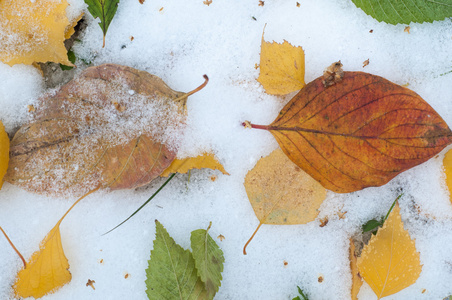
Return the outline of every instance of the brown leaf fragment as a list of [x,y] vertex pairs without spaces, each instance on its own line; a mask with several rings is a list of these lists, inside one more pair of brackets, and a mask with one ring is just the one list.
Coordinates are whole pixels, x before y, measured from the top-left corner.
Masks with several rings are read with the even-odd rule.
[[145,0],[138,0],[140,4],[144,4]]
[[296,6],[299,7],[300,7],[300,3],[298,2],[296,2]]
[[323,276],[319,276],[318,278],[318,282],[321,283],[325,280],[324,279]]
[[288,262],[285,260],[283,261],[284,267],[287,267],[288,266]]
[[345,219],[345,214],[348,212],[346,211],[344,212],[340,211],[336,214],[338,215],[339,219]]
[[221,234],[219,235],[218,236],[217,238],[221,241],[224,241],[225,237]]
[[206,0],[202,2],[204,3],[202,4],[208,5],[206,6],[210,6],[211,3],[212,5],[212,0]]
[[[161,174],[170,164],[175,157],[175,150],[168,147],[168,139],[167,130],[177,131],[183,129],[185,105],[188,94],[174,91],[159,78],[146,72],[123,66],[108,64],[85,69],[79,77],[65,85],[53,95],[40,99],[32,122],[21,127],[13,138],[10,155],[11,161],[6,178],[10,182],[30,191],[52,195],[79,195],[95,188],[125,189],[143,186]],[[165,117],[155,118],[157,114]]]
[[382,186],[400,173],[424,162],[434,156],[452,142],[452,133],[444,120],[429,104],[413,91],[391,82],[381,77],[361,72],[345,72],[341,83],[325,88],[321,77],[311,82],[288,102],[273,122],[267,126],[250,124],[252,128],[269,130],[274,136],[286,155],[295,163],[329,190],[340,193],[348,193],[372,186]]
[[370,32],[368,33],[373,33],[373,29],[372,29],[368,31]]
[[410,26],[406,26],[404,29],[404,32],[408,32],[406,33],[410,34]]
[[328,87],[342,81],[343,76],[344,78],[344,73],[342,69],[342,65],[341,61],[339,61],[332,64],[326,69],[325,70],[323,74],[323,79],[322,84],[323,82],[324,87]]
[[319,219],[320,223],[319,227],[325,227],[327,225],[329,221],[328,216],[323,217],[325,218]]
[[368,64],[369,66],[369,59],[368,59],[364,61],[363,64],[363,68],[367,66]]
[[88,279],[87,283],[86,284],[87,288],[89,285],[94,291],[95,289],[94,285],[95,281],[94,280]]
[[259,2],[258,6],[262,6],[263,8],[264,4],[264,1],[260,0],[259,1]]

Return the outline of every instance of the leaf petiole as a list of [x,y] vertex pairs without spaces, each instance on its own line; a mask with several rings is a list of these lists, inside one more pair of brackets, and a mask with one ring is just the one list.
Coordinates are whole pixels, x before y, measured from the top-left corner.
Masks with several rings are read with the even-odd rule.
[[21,259],[24,265],[24,269],[26,269],[27,265],[25,260],[21,253],[18,250],[12,242],[6,233],[0,225],[0,230],[4,235],[11,246]]
[[147,204],[166,186],[176,174],[177,173],[173,173],[163,184],[164,185],[160,186],[158,190],[147,200],[134,212],[127,218],[119,224],[110,230],[101,235],[103,236],[111,232],[123,224],[131,218],[137,213]]

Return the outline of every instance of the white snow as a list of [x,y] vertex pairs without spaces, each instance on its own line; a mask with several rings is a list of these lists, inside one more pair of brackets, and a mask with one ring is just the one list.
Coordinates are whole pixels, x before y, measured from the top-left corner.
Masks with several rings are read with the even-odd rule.
[[[424,268],[416,283],[387,299],[441,299],[452,294],[452,208],[442,168],[443,152],[429,161],[398,176],[385,186],[347,194],[328,193],[317,220],[305,225],[279,226],[263,225],[247,249],[248,255],[241,254],[243,246],[259,223],[248,200],[243,184],[245,175],[261,157],[279,146],[267,131],[243,129],[241,122],[249,120],[256,124],[269,124],[291,96],[279,97],[267,95],[257,81],[261,36],[266,23],[265,40],[286,41],[296,46],[302,46],[306,55],[306,82],[316,79],[334,61],[341,60],[346,71],[363,71],[382,76],[398,84],[405,84],[425,99],[452,126],[452,24],[450,20],[428,24],[410,24],[410,33],[404,32],[405,24],[396,26],[379,23],[354,6],[350,0],[311,0],[285,1],[266,0],[264,6],[258,6],[258,1],[235,1],[215,0],[208,6],[201,1],[145,1],[143,5],[137,0],[121,1],[107,34],[106,47],[102,50],[102,31],[86,10],[87,27],[85,33],[73,48],[77,58],[78,74],[87,66],[81,59],[96,65],[109,62],[134,67],[159,76],[174,90],[189,91],[203,82],[203,73],[211,79],[203,90],[189,97],[187,129],[179,147],[179,156],[196,155],[207,150],[213,151],[231,176],[212,170],[193,171],[189,180],[187,175],[177,175],[148,206],[121,227],[106,235],[101,235],[128,217],[164,182],[158,179],[148,187],[132,191],[98,192],[80,202],[61,224],[62,243],[69,261],[73,280],[57,292],[42,299],[146,299],[145,274],[155,232],[154,220],[158,219],[181,246],[189,249],[191,231],[213,224],[210,233],[224,252],[225,260],[222,285],[215,299],[291,299],[297,295],[297,285],[309,294],[310,299],[350,299],[351,279],[348,256],[349,238],[360,231],[361,225],[370,219],[384,216],[394,199],[401,193],[400,206],[405,227],[415,241]],[[40,242],[75,199],[49,198],[29,193],[5,182],[0,194],[0,224],[26,258],[36,251]],[[13,67],[0,63],[0,118],[10,133],[27,120],[27,106],[46,92],[40,73],[31,66],[17,65]],[[11,299],[15,275],[23,265],[4,238],[0,236],[0,299]],[[73,18],[86,8],[82,0],[70,0],[70,14]],[[378,299],[365,283],[358,299]],[[329,223],[321,228],[319,219],[329,216]],[[95,290],[86,286],[88,279],[95,280]],[[343,220],[336,215],[339,211],[347,211]],[[125,90],[124,96],[133,96],[133,91]],[[219,233],[225,237],[224,242],[217,239]],[[370,64],[363,69],[363,62],[368,59]],[[325,278],[320,284],[318,276]]]

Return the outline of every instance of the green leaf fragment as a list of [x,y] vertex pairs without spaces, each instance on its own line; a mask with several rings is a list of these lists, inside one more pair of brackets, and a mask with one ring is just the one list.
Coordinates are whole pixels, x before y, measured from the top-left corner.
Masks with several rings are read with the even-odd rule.
[[376,229],[380,226],[382,226],[382,222],[378,221],[374,219],[373,220],[369,220],[367,223],[362,226],[362,230],[363,232],[367,232],[372,231]]
[[304,294],[303,290],[301,290],[301,288],[297,286],[299,294],[303,297],[301,299],[300,296],[298,296],[292,299],[293,300],[309,300],[308,296],[307,298],[307,295]]
[[208,294],[208,299],[212,299],[221,285],[223,266],[225,260],[222,251],[216,243],[208,233],[208,232],[212,224],[211,221],[207,230],[202,229],[196,230],[191,233],[191,246],[199,276],[204,283]]
[[351,0],[355,5],[369,15],[381,22],[382,21],[391,24],[408,24],[412,22],[419,23],[443,20],[448,17],[452,17],[452,0]]
[[146,271],[147,277],[145,281],[147,289],[146,291],[148,298],[157,300],[188,299],[208,299],[204,284],[198,276],[193,257],[190,251],[184,249],[175,243],[161,223],[156,220],[156,237],[154,241],[148,268]]
[[[68,60],[72,63],[74,64],[76,60],[76,58],[75,53],[71,50],[70,49],[67,53],[68,57]],[[63,70],[70,70],[74,68],[72,66],[68,66],[60,64],[60,68]]]
[[103,47],[105,47],[105,37],[109,26],[117,10],[118,5],[120,0],[84,0],[88,6],[88,10],[93,17],[94,18],[99,18],[100,20],[99,26],[100,26],[103,32]]

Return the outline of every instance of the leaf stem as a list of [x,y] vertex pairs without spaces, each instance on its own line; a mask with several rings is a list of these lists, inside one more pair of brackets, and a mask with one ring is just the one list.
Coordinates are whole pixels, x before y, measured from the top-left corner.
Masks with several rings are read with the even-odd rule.
[[383,220],[382,224],[386,221],[389,215],[393,209],[398,200],[404,195],[402,194],[400,194],[395,200],[392,204],[384,219]]
[[246,127],[251,126],[251,128],[267,130],[269,130],[269,126],[267,125],[258,125],[247,122],[244,122],[243,121],[242,126]]
[[21,259],[24,265],[24,269],[26,269],[27,265],[25,260],[21,253],[18,250],[9,238],[8,236],[1,226],[0,225],[0,229],[4,235],[11,246]]
[[246,243],[243,249],[243,254],[246,255],[247,255],[246,249],[248,245],[254,237],[257,232],[263,223],[261,221],[258,226],[250,238]]
[[119,224],[110,230],[101,235],[103,236],[111,232],[123,224],[127,221],[137,213],[147,204],[166,186],[176,174],[177,173],[173,173],[164,183],[162,186],[160,186],[158,190],[147,200],[134,212],[127,218]]
[[193,90],[189,92],[184,94],[180,97],[173,100],[174,101],[176,102],[186,98],[203,89],[207,84],[209,80],[208,76],[205,73],[203,76],[204,80],[205,79],[204,83],[203,83],[199,86]]

